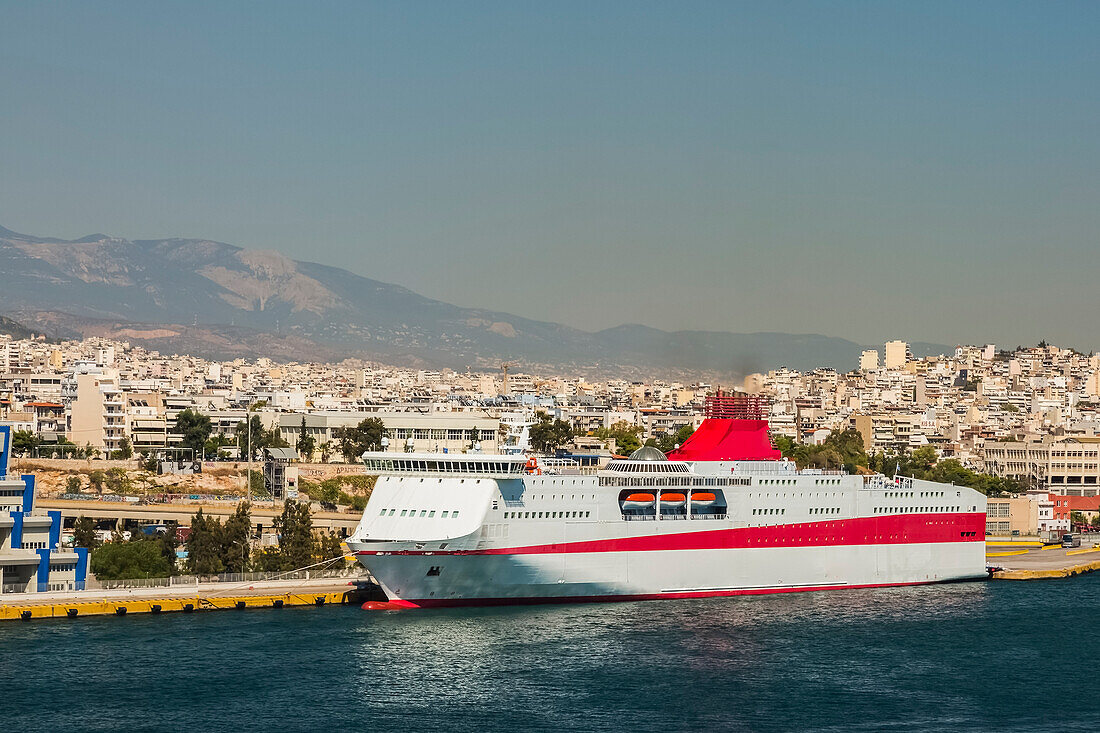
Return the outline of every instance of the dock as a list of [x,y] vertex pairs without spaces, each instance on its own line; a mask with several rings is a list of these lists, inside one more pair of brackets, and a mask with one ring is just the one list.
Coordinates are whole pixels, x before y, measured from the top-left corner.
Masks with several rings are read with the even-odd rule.
[[301,581],[259,581],[245,584],[213,583],[166,587],[22,594],[8,594],[0,598],[0,620],[28,620],[52,618],[79,618],[87,616],[124,616],[132,614],[191,613],[215,610],[239,610],[303,606],[320,607],[328,605],[359,604],[374,597],[373,586],[330,578]]
[[1079,548],[1063,548],[1059,545],[1045,545],[1035,542],[1021,542],[1017,544],[1007,543],[987,544],[987,564],[996,568],[991,576],[996,580],[1028,580],[1072,577],[1100,570],[1100,546],[1083,546]]

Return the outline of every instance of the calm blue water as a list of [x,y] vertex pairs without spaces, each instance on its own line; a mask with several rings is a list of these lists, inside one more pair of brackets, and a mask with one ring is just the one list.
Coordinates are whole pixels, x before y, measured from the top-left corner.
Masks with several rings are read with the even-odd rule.
[[1100,574],[1070,580],[986,583],[727,599],[494,609],[379,612],[340,607],[1,623],[0,628],[0,729],[15,731],[334,731],[539,730],[719,731],[854,730],[860,731],[1091,730],[1100,724],[1091,681],[1100,652],[1095,626],[1100,617]]

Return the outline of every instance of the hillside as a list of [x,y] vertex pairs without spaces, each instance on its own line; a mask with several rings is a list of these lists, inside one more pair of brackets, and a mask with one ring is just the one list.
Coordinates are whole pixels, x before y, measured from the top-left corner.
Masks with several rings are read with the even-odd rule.
[[498,312],[460,307],[425,297],[400,286],[373,280],[336,267],[293,260],[276,252],[246,249],[219,242],[196,239],[129,240],[97,234],[70,241],[20,234],[0,227],[0,286],[5,294],[2,310],[43,325],[57,335],[101,335],[122,338],[157,349],[218,357],[260,355],[297,360],[357,357],[392,363],[455,368],[495,368],[502,361],[514,361],[529,369],[545,368],[583,373],[733,376],[777,366],[854,368],[862,347],[854,342],[826,336],[771,333],[667,332],[642,326],[626,325],[595,333]]

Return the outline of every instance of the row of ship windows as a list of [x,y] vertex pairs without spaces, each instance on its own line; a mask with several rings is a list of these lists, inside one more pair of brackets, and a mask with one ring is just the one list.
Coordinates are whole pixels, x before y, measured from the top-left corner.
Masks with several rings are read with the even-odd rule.
[[47,549],[49,543],[42,541],[44,542],[33,542],[23,541],[21,544],[21,549]]
[[[435,510],[419,510],[419,517],[429,518],[433,518],[437,515]],[[456,518],[460,515],[458,510],[452,511],[441,511],[441,518]],[[411,510],[403,509],[400,513],[399,517],[418,517],[416,509]],[[381,509],[379,516],[395,516],[396,509]]]
[[751,477],[697,477],[693,478],[673,476],[665,478],[644,478],[608,477],[604,476],[599,479],[600,486],[664,486],[677,487],[700,486],[724,486],[751,485]]
[[932,512],[952,512],[959,511],[961,507],[942,506],[937,507],[885,507],[875,508],[874,513],[909,513]]
[[504,512],[504,519],[538,519],[547,518],[551,519],[560,518],[590,518],[591,511],[582,511],[540,512],[525,511],[527,512]]
[[823,508],[811,508],[809,513],[812,515],[815,514],[839,514],[841,510],[837,507],[827,507]]
[[763,509],[753,509],[752,514],[755,515],[766,515],[785,514],[785,508],[765,508]]

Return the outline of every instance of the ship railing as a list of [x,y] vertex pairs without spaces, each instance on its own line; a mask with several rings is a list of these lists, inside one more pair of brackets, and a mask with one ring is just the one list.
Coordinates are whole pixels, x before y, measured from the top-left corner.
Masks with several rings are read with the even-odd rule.
[[[690,516],[686,515],[661,515],[660,521],[693,520],[713,520],[717,519],[722,520],[727,519],[728,515],[724,513],[719,514],[694,514]],[[629,514],[623,513],[622,517],[624,521],[657,521],[656,515],[651,514]]]

